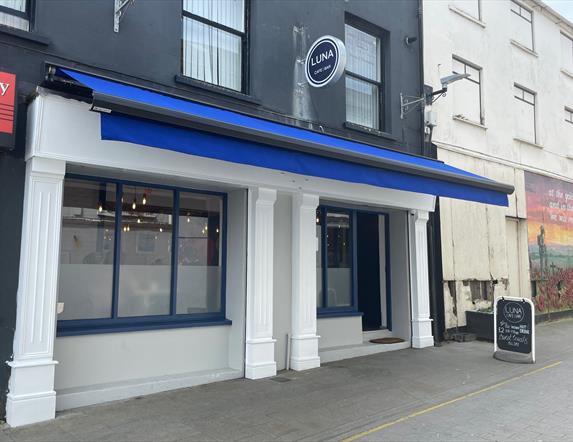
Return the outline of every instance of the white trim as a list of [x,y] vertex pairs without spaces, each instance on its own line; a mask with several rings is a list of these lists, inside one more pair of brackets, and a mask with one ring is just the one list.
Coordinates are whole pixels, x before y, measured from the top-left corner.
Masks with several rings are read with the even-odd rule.
[[273,281],[274,265],[273,261],[274,239],[274,206],[277,196],[276,190],[267,188],[252,188],[248,190],[247,249],[247,278],[245,366],[245,376],[251,380],[276,375],[275,348],[275,341],[272,337],[273,331],[273,303],[274,299]]
[[515,47],[532,56],[537,57],[539,56],[538,53],[513,39],[510,39],[510,43]]
[[66,161],[74,165],[130,171],[182,179],[244,187],[267,187],[286,192],[304,192],[318,194],[323,198],[343,202],[359,202],[377,206],[404,209],[434,210],[435,197],[431,195],[308,176],[207,158],[124,142],[102,141],[100,137],[100,115],[89,111],[89,104],[51,94],[40,88],[39,93],[30,107],[30,125],[39,126],[34,137],[28,140],[26,157],[38,156]]
[[[487,27],[485,22],[484,22],[479,18],[477,18],[466,12],[451,4],[449,4],[448,7],[451,11],[472,22],[483,28]],[[479,7],[481,8],[481,4]]]

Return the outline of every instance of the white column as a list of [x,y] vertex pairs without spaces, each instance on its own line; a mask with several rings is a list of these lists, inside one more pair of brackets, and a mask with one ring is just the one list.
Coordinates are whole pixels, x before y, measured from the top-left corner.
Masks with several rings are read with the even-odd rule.
[[20,426],[55,418],[56,394],[54,390],[54,374],[56,361],[52,360],[55,336],[59,248],[60,242],[62,195],[65,170],[65,162],[34,157],[27,162],[25,189],[18,292],[17,297],[17,315],[14,342],[14,353],[13,360],[7,363],[12,367],[6,409],[7,423],[12,426]]
[[245,376],[250,379],[257,379],[276,375],[276,363],[274,355],[275,340],[272,336],[273,330],[273,274],[274,204],[276,200],[276,190],[265,188],[249,189],[248,202],[248,211],[247,288],[246,339],[246,347]]
[[320,366],[320,359],[318,355],[318,346],[316,304],[316,257],[318,241],[316,234],[316,211],[320,198],[316,195],[298,193],[293,196],[292,217],[292,330],[290,367],[297,371],[314,368]]
[[432,335],[432,321],[430,318],[430,302],[428,258],[427,231],[427,222],[429,218],[429,214],[427,211],[417,210],[410,217],[411,221],[410,226],[411,260],[411,293],[412,315],[412,344],[414,348],[422,348],[434,345],[434,339]]

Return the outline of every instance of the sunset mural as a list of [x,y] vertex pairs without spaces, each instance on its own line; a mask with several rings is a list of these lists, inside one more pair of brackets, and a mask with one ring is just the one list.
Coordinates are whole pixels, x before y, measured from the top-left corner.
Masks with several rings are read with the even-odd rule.
[[528,234],[528,247],[530,264],[531,278],[535,286],[534,299],[538,312],[546,312],[573,309],[573,184],[563,181],[531,173],[525,171],[525,180]]

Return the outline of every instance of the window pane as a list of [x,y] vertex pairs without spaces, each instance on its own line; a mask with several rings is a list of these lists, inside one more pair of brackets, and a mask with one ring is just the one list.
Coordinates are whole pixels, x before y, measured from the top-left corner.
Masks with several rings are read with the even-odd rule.
[[481,113],[480,80],[480,71],[472,66],[468,65],[461,61],[453,58],[453,73],[468,73],[472,76],[462,80],[452,85],[452,89],[454,105],[454,116],[478,123],[482,123]]
[[561,33],[562,64],[562,67],[570,72],[573,72],[573,40],[567,36]]
[[184,9],[192,14],[200,16],[212,21],[243,32],[244,30],[244,20],[245,16],[244,9],[245,5],[243,0],[184,0]]
[[367,82],[359,80],[347,75],[346,78],[346,118],[348,122],[354,123],[363,126],[378,129],[379,125],[379,94],[377,86]]
[[316,294],[317,308],[323,308],[323,279],[322,256],[322,225],[321,214],[320,210],[317,210],[316,215],[316,235],[318,243],[318,249],[316,255]]
[[[0,12],[0,25],[4,25],[10,27],[27,31],[29,31],[29,21],[25,18],[20,17],[4,12]],[[12,9],[19,12],[26,12],[26,6],[27,0],[0,0],[0,6]]]
[[[513,29],[513,39],[519,43],[530,49],[533,49],[533,42],[532,29],[531,14],[527,11],[525,9],[521,8],[522,13],[519,15],[510,12]],[[528,19],[524,18],[523,15],[527,15]]]
[[241,68],[241,51],[242,41],[240,37],[188,18],[184,18],[183,29],[183,75],[199,80],[235,90],[241,90],[242,73]]
[[173,191],[160,189],[129,186],[124,185],[122,198],[123,204],[122,219],[120,272],[119,277],[119,297],[118,316],[123,317],[128,316],[161,315],[170,314],[170,296],[171,276]]
[[380,81],[380,68],[379,39],[376,37],[359,30],[349,25],[345,25],[345,43],[347,47],[347,65],[346,70],[375,81]]
[[328,265],[327,272],[328,294],[327,299],[328,307],[335,307],[350,306],[352,302],[352,264],[351,241],[350,214],[346,213],[338,213],[330,210],[327,214],[327,257]]
[[111,317],[115,228],[115,211],[116,189],[115,184],[101,182],[66,179],[64,183],[59,281],[58,301],[64,303],[64,310],[57,318],[63,320],[80,319],[107,318]]
[[180,197],[178,245],[177,302],[176,314],[183,314],[215,312],[221,311],[221,275],[222,251],[221,246],[223,201],[221,197],[181,192]]
[[528,141],[535,142],[535,106],[519,99],[515,99],[516,110],[515,114],[516,118],[517,135],[518,137]]

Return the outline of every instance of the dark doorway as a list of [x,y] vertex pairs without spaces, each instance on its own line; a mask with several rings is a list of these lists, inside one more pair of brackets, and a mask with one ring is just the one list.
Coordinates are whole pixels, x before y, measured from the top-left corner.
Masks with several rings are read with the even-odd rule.
[[357,284],[358,310],[363,313],[362,319],[363,331],[378,330],[382,327],[380,277],[379,215],[371,213],[357,212]]

